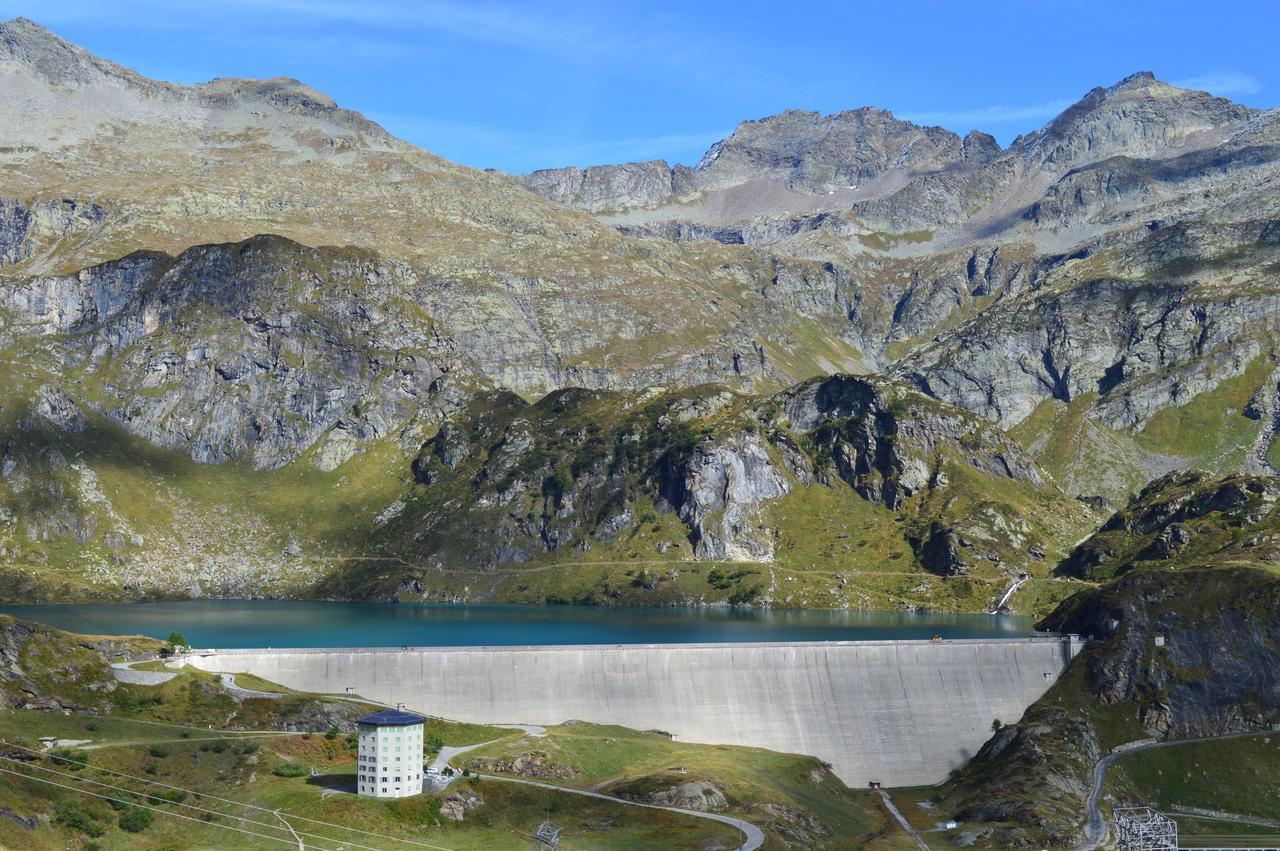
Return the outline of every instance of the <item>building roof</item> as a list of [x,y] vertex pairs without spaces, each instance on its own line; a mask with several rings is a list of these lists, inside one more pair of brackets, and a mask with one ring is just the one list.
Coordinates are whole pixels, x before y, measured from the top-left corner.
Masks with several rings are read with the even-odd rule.
[[357,718],[357,724],[370,724],[380,726],[407,726],[421,724],[426,720],[424,716],[409,712],[387,709]]

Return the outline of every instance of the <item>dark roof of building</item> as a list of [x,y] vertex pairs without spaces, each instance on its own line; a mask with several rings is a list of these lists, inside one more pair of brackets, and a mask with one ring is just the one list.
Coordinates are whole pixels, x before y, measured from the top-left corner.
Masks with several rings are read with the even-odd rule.
[[371,724],[381,726],[407,726],[421,724],[426,720],[424,716],[399,710],[392,710],[388,709],[363,716],[357,719],[358,724]]

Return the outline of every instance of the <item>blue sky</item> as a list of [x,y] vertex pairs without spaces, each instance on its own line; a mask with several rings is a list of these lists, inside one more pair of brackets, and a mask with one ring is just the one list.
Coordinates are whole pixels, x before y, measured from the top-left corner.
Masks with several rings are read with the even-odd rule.
[[1045,122],[1084,93],[1140,70],[1261,107],[1280,106],[1280,3],[1083,0],[1000,2],[664,2],[482,2],[383,0],[227,0],[206,3],[148,0],[0,2],[0,18],[25,15],[88,49],[153,77],[189,84],[221,76],[297,77],[432,152],[469,165],[523,172],[538,167],[661,158],[690,164],[741,121],[796,107],[831,112],[872,104],[919,122],[992,132],[1003,144]]

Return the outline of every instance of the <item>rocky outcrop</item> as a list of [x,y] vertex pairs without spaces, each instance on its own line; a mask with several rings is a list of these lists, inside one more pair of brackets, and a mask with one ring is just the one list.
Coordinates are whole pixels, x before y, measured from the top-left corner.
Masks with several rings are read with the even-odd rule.
[[[1096,260],[1088,262],[1090,251],[1048,263],[1035,275],[1034,296],[1003,301],[907,357],[892,370],[933,396],[984,415],[1008,428],[1024,420],[1045,399],[1069,401],[1086,394],[1100,394],[1089,415],[1113,429],[1140,429],[1159,411],[1182,403],[1242,373],[1254,359],[1271,350],[1267,341],[1280,319],[1280,299],[1270,288],[1249,285],[1280,251],[1280,230],[1271,222],[1216,226],[1202,224],[1152,228],[1135,243],[1103,248]],[[1227,288],[1204,285],[1198,274],[1230,253],[1242,271],[1239,284]],[[1114,274],[1089,275],[1090,268],[1107,270]]]
[[159,643],[148,639],[91,639],[0,615],[0,706],[19,709],[70,710],[95,713],[111,709],[111,695],[118,687],[108,662],[116,657],[135,658],[159,651]]
[[682,166],[674,170],[664,161],[656,160],[612,166],[598,166],[582,169],[575,167],[539,170],[517,178],[522,185],[544,198],[595,213],[633,207],[657,206],[678,195],[689,181],[688,169]]
[[440,814],[443,818],[456,822],[463,822],[467,815],[477,809],[485,803],[483,798],[470,787],[461,787],[443,797],[440,807]]
[[1002,726],[933,800],[959,821],[1002,824],[994,838],[998,847],[1075,847],[1083,840],[1079,825],[1090,788],[1093,766],[1105,752],[1091,724],[1058,707],[1035,704],[1017,724]]
[[1214,477],[1204,472],[1181,472],[1169,474],[1149,484],[1126,506],[1112,515],[1095,535],[1077,545],[1054,570],[1060,575],[1097,581],[1121,576],[1151,561],[1170,567],[1194,563],[1269,562],[1280,558],[1280,512],[1275,511],[1280,494],[1280,478],[1255,476]]
[[728,804],[723,792],[708,780],[691,780],[679,782],[668,776],[654,775],[609,788],[609,793],[622,799],[662,807],[672,807],[700,812],[718,812],[727,808]]
[[435,398],[448,410],[445,375],[459,363],[454,344],[435,324],[404,304],[402,294],[420,284],[410,270],[366,253],[307,248],[279,238],[261,237],[244,243],[195,248],[174,259],[155,254],[137,255],[68,277],[38,278],[0,292],[0,303],[16,315],[16,321],[43,335],[75,333],[74,343],[60,348],[65,368],[90,371],[97,383],[98,407],[133,433],[207,463],[243,458],[259,469],[284,465],[324,438],[321,466],[330,469],[350,457],[363,442],[392,433]]
[[1180,89],[1157,80],[1151,72],[1140,72],[1129,76],[1112,86],[1095,88],[1040,130],[1018,138],[1010,147],[1010,153],[1049,167],[1060,168],[1081,160],[1096,160],[1121,150],[1130,156],[1143,156],[1170,149],[1194,135],[1240,125],[1252,117],[1256,111],[1204,92]]
[[865,498],[895,508],[935,482],[939,457],[948,454],[987,474],[1041,487],[1047,483],[1037,464],[1016,444],[960,410],[936,404],[893,383],[848,376],[840,376],[803,383],[779,396],[791,433],[807,435],[846,481]]
[[769,456],[755,435],[736,435],[723,442],[696,446],[685,464],[679,515],[690,527],[696,557],[717,560],[744,561],[767,561],[772,559],[772,542],[768,530],[755,523],[762,503],[783,496],[790,488],[772,464]]
[[1074,659],[1061,680],[1014,725],[1001,727],[964,769],[943,787],[934,802],[960,820],[1016,824],[996,829],[1001,847],[1038,846],[1071,847],[1081,842],[1081,824],[1095,764],[1104,754],[1134,738],[1183,739],[1269,729],[1280,719],[1280,580],[1268,570],[1248,567],[1191,566],[1183,569],[1138,570],[1102,587],[1081,592],[1062,604],[1037,627],[1091,637],[1091,645]]
[[75,199],[44,200],[29,206],[14,198],[0,198],[0,267],[19,264],[43,252],[88,235],[107,215],[107,211],[96,203],[79,201]]
[[501,758],[472,758],[467,763],[467,768],[473,772],[503,774],[517,777],[559,780],[570,780],[580,772],[574,767],[554,762],[547,754],[532,752]]
[[798,808],[776,802],[762,802],[752,805],[752,809],[760,813],[766,819],[769,828],[803,847],[820,847],[823,837],[831,835],[831,830],[826,827],[817,816]]
[[[939,127],[922,127],[896,118],[886,110],[866,107],[832,115],[796,110],[739,125],[731,136],[715,144],[704,156],[697,167],[700,188],[727,186],[761,178],[777,181],[794,190],[816,194],[860,184],[894,169],[908,173],[938,170],[963,159],[966,152],[961,138]],[[974,138],[973,154],[987,146]]]

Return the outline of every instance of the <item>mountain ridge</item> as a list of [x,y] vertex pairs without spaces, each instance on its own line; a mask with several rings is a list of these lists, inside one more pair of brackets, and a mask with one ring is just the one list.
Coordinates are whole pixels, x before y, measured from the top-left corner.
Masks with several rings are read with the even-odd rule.
[[[1002,150],[989,137],[914,126],[873,107],[826,116],[797,110],[742,125],[696,172],[655,161],[624,170],[583,171],[561,189],[606,202],[617,189],[664,198],[683,179],[697,198],[674,205],[681,219],[644,218],[659,209],[589,214],[524,190],[515,178],[460,167],[391,137],[293,80],[222,80],[181,88],[128,75],[29,23],[0,24],[0,116],[0,297],[0,556],[5,594],[41,597],[260,594],[394,598],[705,602],[986,609],[1022,571],[1034,576],[1011,605],[1042,612],[1072,589],[1051,563],[1101,519],[1095,512],[1177,468],[1268,473],[1280,460],[1280,354],[1276,349],[1280,148],[1275,117],[1139,75],[1093,91],[1041,131]],[[51,85],[42,66],[71,68],[82,82]]]

